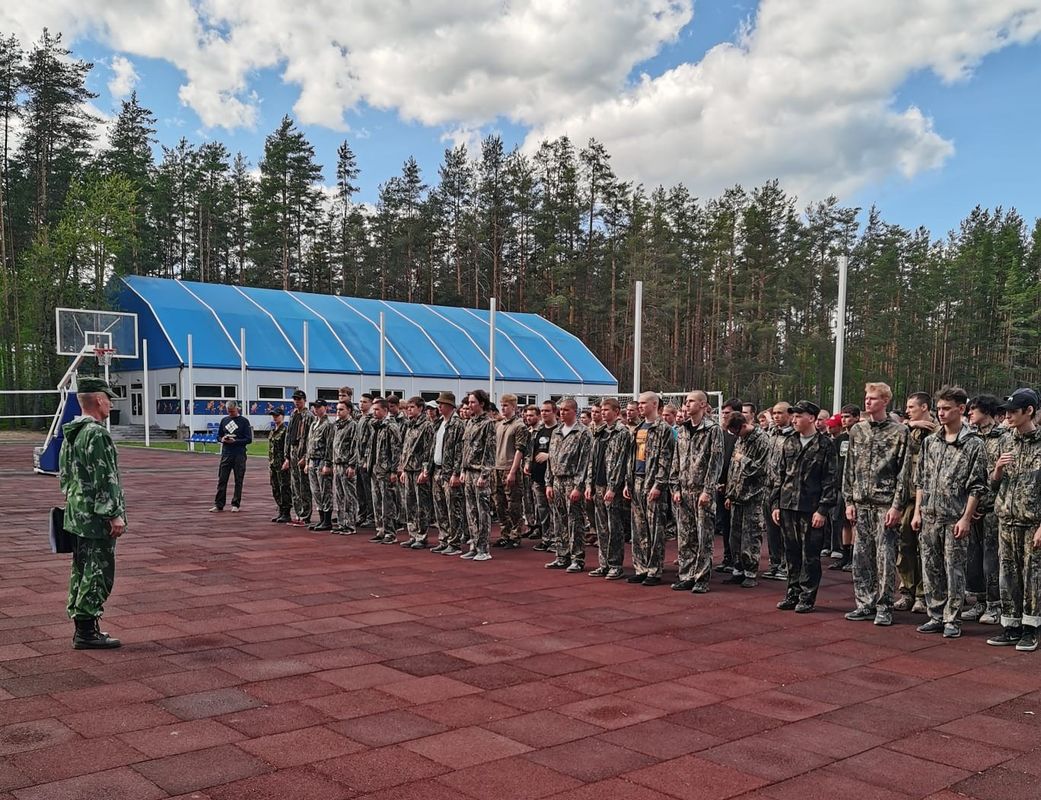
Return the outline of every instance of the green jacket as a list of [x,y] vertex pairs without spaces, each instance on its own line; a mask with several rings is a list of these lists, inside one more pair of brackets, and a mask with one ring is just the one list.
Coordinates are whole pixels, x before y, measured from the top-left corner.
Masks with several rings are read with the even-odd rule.
[[81,416],[63,426],[64,441],[59,455],[60,487],[67,500],[63,526],[67,531],[85,538],[104,539],[110,535],[108,520],[126,516],[124,495],[119,474],[117,450],[106,427],[90,417]]

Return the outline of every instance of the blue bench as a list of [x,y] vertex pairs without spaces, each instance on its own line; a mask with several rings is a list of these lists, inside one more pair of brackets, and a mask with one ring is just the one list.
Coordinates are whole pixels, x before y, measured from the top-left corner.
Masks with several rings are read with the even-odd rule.
[[204,453],[206,444],[219,445],[217,434],[219,427],[219,423],[213,422],[209,422],[205,433],[199,432],[191,434],[186,441],[186,447],[192,444],[202,444]]

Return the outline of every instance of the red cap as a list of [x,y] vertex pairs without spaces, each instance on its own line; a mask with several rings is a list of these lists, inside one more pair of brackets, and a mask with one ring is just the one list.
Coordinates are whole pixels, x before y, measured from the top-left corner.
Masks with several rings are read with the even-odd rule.
[[828,428],[832,429],[841,428],[841,414],[837,413],[827,419],[825,422]]

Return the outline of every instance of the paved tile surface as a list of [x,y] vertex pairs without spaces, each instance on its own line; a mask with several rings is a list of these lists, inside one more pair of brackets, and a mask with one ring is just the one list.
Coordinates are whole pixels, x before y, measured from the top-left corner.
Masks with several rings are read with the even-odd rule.
[[125,646],[116,652],[72,652],[64,605],[69,558],[46,552],[45,509],[61,502],[55,478],[30,474],[30,448],[0,444],[5,524],[0,539],[0,798],[197,798],[396,798],[690,798],[915,800],[1041,798],[1041,656],[985,646],[992,629],[970,624],[954,643],[914,633],[917,617],[901,613],[891,629],[841,619],[850,604],[849,575],[826,571],[817,614],[798,616],[773,609],[783,587],[766,581],[751,591],[719,584],[700,596],[543,570],[544,556],[525,547],[477,564],[368,542],[366,533],[344,538],[273,524],[264,463],[251,459],[242,513],[207,514],[217,467],[215,458],[127,449],[122,452],[131,528],[119,545],[117,584],[103,623]]

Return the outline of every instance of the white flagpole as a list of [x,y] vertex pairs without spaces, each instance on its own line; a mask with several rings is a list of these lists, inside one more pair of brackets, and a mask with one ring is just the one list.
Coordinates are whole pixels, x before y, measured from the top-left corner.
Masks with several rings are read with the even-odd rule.
[[385,316],[384,312],[380,312],[379,317],[379,337],[380,335],[379,348],[380,380],[379,384],[380,396],[385,398],[386,394],[385,388],[386,372],[386,343]]
[[309,347],[308,322],[304,320],[303,325],[303,382],[302,389],[309,400],[312,399],[308,393],[309,365]]
[[[188,365],[188,389],[187,393],[188,411],[189,440],[194,432],[194,384],[193,361],[193,339],[192,334],[188,334],[187,339]],[[194,443],[190,441],[189,442],[189,449],[194,451]]]
[[641,355],[642,345],[642,316],[643,282],[638,280],[635,284],[635,310],[633,380],[633,399],[638,401],[640,392]]
[[842,402],[846,309],[847,295],[848,261],[847,256],[838,256],[838,298],[836,322],[835,358],[833,397],[835,414],[841,410]]
[[148,340],[143,338],[142,344],[143,379],[142,384],[143,393],[144,429],[144,440],[146,448],[150,446],[150,403],[149,380],[148,351]]
[[493,296],[489,301],[489,397],[491,402],[495,402],[495,382],[496,378],[495,361],[495,343],[496,321],[496,300]]
[[244,327],[240,327],[240,360],[241,382],[241,394],[240,409],[242,414],[248,417],[249,413],[248,400],[247,377],[246,346],[246,332]]

